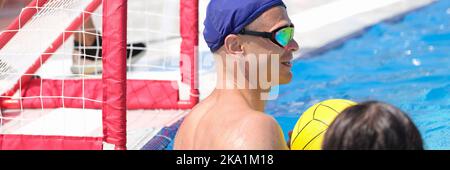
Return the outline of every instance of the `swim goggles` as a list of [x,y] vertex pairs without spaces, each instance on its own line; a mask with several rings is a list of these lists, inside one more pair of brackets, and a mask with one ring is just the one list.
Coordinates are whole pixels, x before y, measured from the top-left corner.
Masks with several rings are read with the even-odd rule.
[[270,39],[272,42],[283,48],[286,47],[293,38],[294,34],[294,25],[292,24],[287,26],[281,27],[271,32],[263,32],[249,31],[244,29],[238,34],[246,35],[257,36]]

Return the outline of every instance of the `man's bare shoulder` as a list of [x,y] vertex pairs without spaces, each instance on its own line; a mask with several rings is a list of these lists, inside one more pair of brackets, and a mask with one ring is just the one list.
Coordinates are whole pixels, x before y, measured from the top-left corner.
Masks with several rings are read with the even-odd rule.
[[258,150],[263,149],[274,149],[276,150],[287,149],[282,130],[276,120],[271,116],[264,113],[255,111],[251,111],[241,118],[234,126],[233,135],[239,142],[233,143],[233,147],[236,149],[254,149]]
[[245,123],[247,127],[260,128],[267,129],[271,129],[278,125],[277,121],[271,116],[266,114],[266,113],[255,111],[250,111],[243,115],[240,122],[243,123]]

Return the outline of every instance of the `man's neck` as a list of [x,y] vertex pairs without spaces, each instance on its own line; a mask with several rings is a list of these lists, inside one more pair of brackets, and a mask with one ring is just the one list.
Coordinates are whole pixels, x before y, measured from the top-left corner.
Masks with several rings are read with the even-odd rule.
[[253,110],[264,112],[266,101],[261,99],[261,94],[263,93],[267,93],[267,90],[253,89],[222,89],[216,88],[214,93],[218,94],[219,95],[221,99],[230,100],[237,102],[241,102],[245,101],[248,107],[249,107]]
[[227,67],[225,65],[225,58],[222,58],[227,54],[214,54],[218,64],[216,65],[217,73],[217,79],[215,91],[222,97],[226,97],[227,100],[236,100],[236,102],[244,102],[241,100],[244,100],[248,106],[252,109],[257,111],[264,112],[266,101],[267,100],[263,100],[263,95],[267,95],[270,91],[270,88],[266,89],[261,89],[258,83],[254,82],[250,83],[248,79],[241,76],[245,75],[239,74],[235,74],[242,72],[243,68],[240,70],[231,66]]
[[265,92],[265,91],[258,89],[251,89],[253,90],[247,89],[238,89],[242,97],[243,95],[244,100],[246,100],[250,107],[257,111],[264,112],[266,101],[261,99],[261,94]]

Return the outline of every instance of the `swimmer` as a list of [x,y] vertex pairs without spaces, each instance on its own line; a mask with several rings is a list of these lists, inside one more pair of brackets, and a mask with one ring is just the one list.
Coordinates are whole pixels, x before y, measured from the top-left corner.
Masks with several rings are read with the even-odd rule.
[[[193,109],[183,122],[179,129],[174,142],[174,149],[179,150],[283,150],[288,149],[282,130],[274,118],[263,112],[267,101],[261,98],[263,93],[268,93],[273,85],[267,88],[261,88],[259,83],[255,88],[237,88],[238,80],[234,79],[234,75],[241,73],[231,65],[226,63],[226,59],[232,59],[250,61],[248,57],[252,54],[257,56],[264,55],[268,56],[265,60],[258,57],[258,62],[268,64],[271,57],[278,57],[279,71],[278,76],[273,77],[269,74],[270,70],[259,70],[254,74],[245,73],[245,83],[250,83],[250,79],[265,74],[271,79],[278,79],[278,84],[286,84],[290,82],[293,76],[291,71],[293,52],[298,51],[299,47],[293,36],[294,27],[289,18],[284,3],[280,0],[211,0],[207,10],[204,34],[205,39],[216,60],[217,70],[217,84],[213,92]],[[232,88],[223,88],[225,84],[231,84]]]

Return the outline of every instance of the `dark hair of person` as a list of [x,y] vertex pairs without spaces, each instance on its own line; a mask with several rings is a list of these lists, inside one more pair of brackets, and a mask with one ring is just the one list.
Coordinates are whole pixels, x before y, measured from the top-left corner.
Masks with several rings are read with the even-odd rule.
[[323,146],[323,150],[423,150],[423,142],[420,134],[417,128],[408,116],[398,108],[388,104],[376,101],[369,101],[352,106],[346,109],[341,113],[337,117],[329,127],[325,135]]

